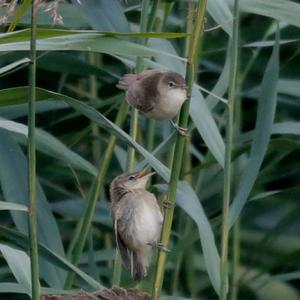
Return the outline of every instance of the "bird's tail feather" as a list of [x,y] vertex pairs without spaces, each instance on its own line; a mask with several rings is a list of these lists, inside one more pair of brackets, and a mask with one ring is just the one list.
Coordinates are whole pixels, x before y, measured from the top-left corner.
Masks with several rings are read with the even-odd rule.
[[136,82],[137,76],[136,74],[126,74],[122,77],[121,77],[117,85],[116,85],[119,89],[126,90],[127,90],[130,85],[131,85],[135,80]]
[[140,280],[147,275],[148,269],[148,252],[147,250],[143,251],[139,251],[141,250],[135,252],[135,251],[132,252],[131,261],[131,275],[135,281],[139,281]]

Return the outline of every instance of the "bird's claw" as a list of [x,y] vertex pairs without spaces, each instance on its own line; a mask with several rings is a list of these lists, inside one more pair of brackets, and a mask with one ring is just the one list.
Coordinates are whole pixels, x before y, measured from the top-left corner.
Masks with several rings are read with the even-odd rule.
[[185,137],[189,137],[190,135],[186,132],[188,132],[188,128],[182,127],[181,127],[177,125],[175,128],[180,135]]
[[170,252],[170,250],[165,246],[161,243],[148,243],[148,245],[161,251],[168,252]]
[[175,203],[172,202],[168,200],[163,200],[162,202],[162,206],[167,209],[171,208],[175,206]]
[[189,137],[189,134],[186,132],[188,132],[188,128],[182,127],[177,124],[173,122],[172,123],[172,124],[175,129],[180,135],[185,137]]

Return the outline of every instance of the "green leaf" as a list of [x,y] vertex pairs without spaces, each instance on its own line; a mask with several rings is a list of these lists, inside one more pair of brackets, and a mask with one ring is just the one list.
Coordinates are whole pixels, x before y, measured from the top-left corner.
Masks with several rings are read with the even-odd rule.
[[209,110],[205,101],[202,95],[195,86],[192,93],[192,98],[190,106],[190,115],[193,121],[196,126],[199,133],[212,154],[221,166],[224,167],[225,146],[222,138],[214,119],[213,120],[212,114]]
[[[1,282],[0,285],[0,293],[4,293],[23,294],[27,294],[28,292],[26,288],[24,288],[24,286],[18,283],[8,282]],[[68,290],[56,289],[41,287],[42,293],[42,294],[53,295],[58,295],[71,294],[75,295],[74,294],[79,291],[73,290]]]
[[14,31],[15,28],[22,18],[27,11],[29,10],[31,2],[30,0],[24,0],[18,8],[16,14],[15,12],[14,17],[7,31],[10,32]]
[[300,92],[299,88],[300,84],[300,80],[292,79],[280,79],[278,83],[278,93],[286,94],[300,98]]
[[[72,151],[52,135],[40,129],[36,129],[36,146],[38,150],[48,155],[60,160],[63,164],[86,171],[92,175],[97,176],[97,169],[90,163],[84,159],[79,155]],[[22,124],[16,122],[3,119],[0,116],[0,127],[10,131],[16,136],[18,140],[24,144],[27,144],[28,127]]]
[[[125,141],[128,145],[134,147],[147,161],[152,167],[164,180],[168,182],[170,177],[170,170],[149,152],[139,144],[135,141],[125,132],[104,116],[92,107],[84,103],[74,99],[70,97],[60,95],[61,99],[67,103],[75,109],[97,124],[104,129]],[[51,92],[54,96],[56,94]]]
[[10,64],[0,68],[0,74],[4,74],[18,67],[29,63],[30,61],[30,59],[28,58],[24,58],[19,60],[18,60]]
[[207,4],[207,8],[208,12],[215,21],[220,25],[221,25],[223,30],[230,36],[232,35],[233,17],[228,4],[226,1],[222,0],[215,0],[213,1],[208,1]]
[[29,292],[27,288],[26,288],[21,284],[9,282],[1,282],[0,285],[0,293],[5,293],[22,294],[28,294]]
[[[126,133],[112,122],[105,117],[94,108],[84,103],[70,97],[42,89],[38,88],[37,90],[37,99],[42,100],[61,100],[67,103],[75,109],[87,117],[95,122],[100,126],[127,142],[127,144],[135,148],[140,154],[144,156],[148,163],[167,181],[169,181],[170,172],[169,169],[158,160],[150,153],[144,148],[136,142]],[[21,88],[0,90],[0,98],[5,99],[5,101],[0,101],[0,107],[3,102],[7,104],[11,103],[15,103],[16,95],[12,96],[11,90],[19,94],[18,100],[19,104],[26,100],[27,90],[26,86]]]
[[3,210],[11,210],[22,211],[27,212],[28,210],[29,209],[25,206],[20,204],[13,203],[2,201],[0,201],[0,211]]
[[239,0],[240,9],[243,11],[257,14],[270,17],[286,23],[300,27],[300,17],[299,19],[300,11],[300,4],[293,1],[285,0]]
[[277,87],[279,75],[279,30],[277,30],[276,39],[276,43],[274,46],[272,54],[265,71],[262,83],[261,92],[258,101],[257,117],[256,122],[252,145],[251,146],[250,156],[239,184],[236,194],[230,207],[230,213],[229,218],[231,227],[234,224],[244,206],[245,205],[253,186],[259,173],[260,168],[267,150],[272,130],[273,122],[275,114],[277,99]]
[[[115,55],[143,56],[150,57],[159,54],[176,58],[184,61],[187,59],[158,50],[157,50],[118,38],[117,36],[148,37],[173,38],[184,37],[188,34],[166,33],[121,33],[109,32],[101,33],[93,31],[77,31],[46,29],[38,29],[37,34],[37,51],[80,51],[97,52]],[[0,34],[0,51],[23,51],[29,50],[30,32],[29,28],[11,33],[6,33]]]
[[97,30],[129,32],[130,31],[129,24],[123,12],[123,9],[120,3],[116,0],[106,1],[101,1],[95,0],[83,1],[80,5],[76,0],[72,2],[87,15],[87,18],[92,28]]
[[0,250],[14,276],[18,282],[19,283],[25,288],[27,294],[30,295],[31,293],[31,277],[30,260],[27,254],[22,251],[16,249],[6,245],[2,244],[0,244]]
[[[98,282],[76,267],[64,258],[51,249],[40,243],[39,244],[39,254],[51,263],[63,269],[68,271],[72,271],[76,274],[92,287],[96,289],[103,289],[104,287]],[[28,239],[23,233],[17,232],[13,230],[0,225],[1,233],[4,236],[10,241],[14,243],[14,244],[22,249],[27,249],[28,245]]]
[[[5,200],[9,202],[28,206],[28,182],[27,161],[22,151],[19,146],[10,135],[8,131],[0,128],[0,182],[3,194]],[[64,250],[57,225],[46,198],[40,184],[37,184],[37,217],[38,237],[40,241],[64,257]],[[41,274],[50,286],[60,288],[62,287],[65,274],[60,270],[55,267],[44,260],[41,260]],[[28,223],[27,215],[22,212],[10,211],[14,222],[19,230],[24,233],[27,233]]]
[[230,73],[230,50],[229,52],[230,47],[228,47],[225,63],[217,82],[209,95],[205,98],[209,110],[212,110],[216,105],[219,101],[220,100],[213,95],[216,95],[220,97],[223,97],[226,92],[227,92],[229,83]]
[[[291,122],[285,122],[277,123],[273,124],[271,131],[271,134],[285,134],[290,135],[288,134],[295,135],[300,135],[300,124],[299,122],[295,122],[289,121]],[[243,133],[238,139],[238,143],[244,143],[252,139],[254,134],[254,131],[248,131],[250,132]]]

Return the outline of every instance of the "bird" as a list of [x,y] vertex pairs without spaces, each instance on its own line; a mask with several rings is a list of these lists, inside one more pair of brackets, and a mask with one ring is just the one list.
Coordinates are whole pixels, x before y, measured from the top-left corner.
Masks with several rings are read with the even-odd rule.
[[163,220],[163,216],[154,194],[151,193],[146,190],[146,184],[150,177],[156,173],[154,172],[147,174],[144,170],[137,172],[121,174],[112,181],[110,186],[111,212],[116,240],[116,245],[121,258],[123,267],[131,272],[132,278],[137,282],[147,275],[149,264],[149,255],[152,247],[159,247],[159,241],[161,233]]
[[178,114],[183,104],[187,98],[187,87],[185,83],[185,79],[178,73],[173,71],[159,70],[146,70],[138,74],[126,74],[121,77],[117,85],[118,88],[126,91],[125,98],[129,105],[135,108],[144,114],[146,117],[158,120],[169,120],[174,127],[180,134],[185,135],[187,130],[186,128],[181,127],[174,123],[172,119]]

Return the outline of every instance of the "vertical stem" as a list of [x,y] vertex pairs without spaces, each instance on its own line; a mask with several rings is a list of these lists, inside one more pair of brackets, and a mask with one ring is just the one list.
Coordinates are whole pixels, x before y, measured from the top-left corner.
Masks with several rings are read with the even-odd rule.
[[[140,32],[145,32],[147,29],[148,16],[149,6],[150,0],[143,0],[141,15],[140,28]],[[113,285],[120,285],[121,273],[121,260],[120,255],[118,251],[116,251],[114,267],[113,276]],[[130,127],[130,136],[135,140],[137,139],[138,127],[139,114],[137,109],[132,109]],[[136,150],[132,147],[128,148],[127,164],[127,168],[128,172],[133,172],[135,165],[135,156]],[[136,64],[136,73],[140,73],[143,69],[143,61],[142,57],[138,57]],[[147,43],[147,38],[142,38],[140,41],[143,46]],[[155,17],[155,10],[154,15]]]
[[225,160],[224,178],[223,197],[222,231],[221,256],[221,273],[220,275],[221,279],[221,283],[220,300],[227,300],[228,286],[227,276],[228,270],[228,250],[229,228],[229,224],[228,220],[229,216],[229,208],[231,193],[231,183],[232,167],[231,163],[232,153],[232,149],[234,130],[233,122],[234,120],[234,104],[236,96],[237,69],[238,59],[238,0],[235,0],[234,5],[234,22],[233,26],[232,49],[232,56],[230,70],[230,75],[231,73],[229,88],[228,109],[227,107],[228,115],[226,127],[226,137]]
[[[188,87],[188,96],[190,100],[195,74],[195,61],[197,57],[203,31],[204,18],[206,9],[206,0],[198,1],[197,14],[195,24],[189,48],[188,60],[186,74],[186,80]],[[177,135],[174,157],[172,165],[171,176],[167,198],[169,202],[174,203],[177,191],[177,186],[181,169],[185,142],[186,138],[180,135]],[[166,252],[159,251],[157,262],[152,294],[152,299],[159,299],[164,277],[166,258]],[[173,218],[174,208],[172,205],[170,208],[166,210],[163,226],[161,242],[165,247],[168,247]],[[188,127],[189,111],[190,102],[191,101],[186,101],[181,110],[179,121],[180,126],[184,127]]]
[[240,221],[239,218],[235,224],[234,223],[233,230],[233,250],[232,267],[231,292],[230,299],[233,300],[238,300],[238,270],[240,258]]
[[[99,139],[100,135],[99,127],[98,126],[95,122],[91,121],[90,126],[91,124],[92,140],[92,147],[93,161],[96,166],[98,166],[100,158],[101,148],[101,144]],[[90,87],[90,93],[92,98],[96,98],[97,96],[98,88],[97,79],[95,75],[90,75],[89,81],[90,83],[89,89]],[[98,60],[98,54],[94,53],[88,53],[88,57],[89,63],[95,66],[99,67]]]
[[[78,231],[78,235],[74,237],[75,244],[73,253],[71,256],[71,262],[75,265],[77,265],[83,250],[86,240],[92,221],[96,206],[97,202],[109,165],[112,155],[114,147],[116,143],[116,136],[111,136],[101,165],[96,179],[93,183],[89,194],[87,206],[86,210],[83,217],[79,222],[81,222],[80,227]],[[116,117],[115,124],[120,127],[124,120],[127,113],[127,105],[125,101],[123,101]],[[66,280],[65,287],[66,289],[71,287],[73,283],[74,279],[74,272],[69,272]]]
[[29,79],[29,97],[28,102],[29,102],[28,125],[28,174],[29,196],[29,234],[30,242],[29,249],[30,253],[31,271],[32,299],[35,300],[39,300],[40,296],[39,271],[38,246],[37,229],[36,204],[36,155],[35,132],[35,117],[36,85],[36,28],[37,6],[34,0],[32,0],[31,21],[31,29],[30,52]]
[[[233,227],[232,244],[232,258],[231,279],[231,283],[230,300],[238,300],[238,292],[239,288],[238,286],[239,282],[238,271],[240,260],[240,219],[239,217]],[[239,50],[237,55],[238,59],[237,66],[237,75],[239,79],[237,79],[236,88],[235,114],[234,123],[235,123],[234,138],[235,139],[240,136],[241,133],[242,115],[241,92],[243,80],[240,75],[239,60],[241,50]],[[239,157],[234,165],[234,177],[236,182],[234,186],[237,187],[237,183],[239,180],[239,176],[241,168],[241,158]],[[239,36],[239,32],[237,32],[237,37],[235,38],[239,41],[240,37]],[[235,17],[238,18],[238,16]]]

